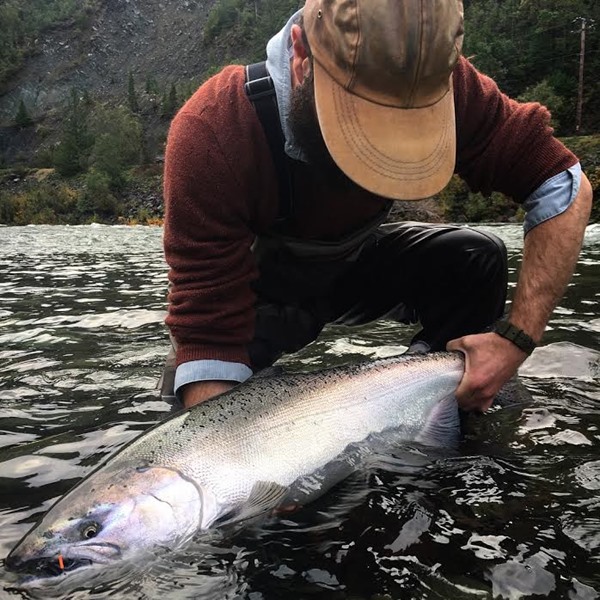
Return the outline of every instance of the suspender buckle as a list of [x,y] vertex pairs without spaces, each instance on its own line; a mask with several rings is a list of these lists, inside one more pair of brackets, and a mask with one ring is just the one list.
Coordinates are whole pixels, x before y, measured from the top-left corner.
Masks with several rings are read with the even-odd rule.
[[254,101],[264,97],[269,96],[274,94],[274,87],[270,75],[268,75],[259,79],[245,81],[245,91],[250,100],[254,102]]

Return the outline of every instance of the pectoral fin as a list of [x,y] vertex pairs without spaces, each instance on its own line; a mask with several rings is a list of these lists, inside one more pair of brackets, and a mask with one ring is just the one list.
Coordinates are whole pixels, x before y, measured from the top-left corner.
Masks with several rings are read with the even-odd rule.
[[254,485],[248,500],[239,511],[219,524],[223,525],[245,521],[270,512],[282,503],[289,491],[287,487],[278,484],[273,482],[263,481],[259,481]]
[[438,403],[429,416],[426,424],[424,428],[416,438],[417,441],[427,445],[442,447],[452,447],[457,445],[460,437],[460,422],[457,402],[454,396],[450,395]]

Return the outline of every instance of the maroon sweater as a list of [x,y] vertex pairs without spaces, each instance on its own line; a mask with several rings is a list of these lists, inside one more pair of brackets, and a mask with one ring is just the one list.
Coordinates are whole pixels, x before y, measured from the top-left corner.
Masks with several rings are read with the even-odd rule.
[[[259,275],[250,248],[256,235],[268,229],[276,217],[278,204],[277,178],[265,136],[254,109],[244,91],[244,68],[231,65],[202,85],[174,118],[168,137],[165,167],[165,216],[164,243],[170,278],[169,311],[166,322],[178,343],[177,363],[201,359],[215,359],[249,364],[246,345],[252,339],[254,325],[253,296],[249,283]],[[500,191],[520,202],[550,177],[575,164],[577,160],[553,135],[547,110],[538,104],[519,104],[501,93],[491,79],[477,72],[466,59],[461,59],[454,72],[454,87],[457,128],[457,172],[473,191]],[[309,165],[294,163],[295,197],[302,199],[294,218],[294,234],[300,238],[333,240],[358,228],[381,209],[385,201],[364,190],[340,193],[313,177]]]

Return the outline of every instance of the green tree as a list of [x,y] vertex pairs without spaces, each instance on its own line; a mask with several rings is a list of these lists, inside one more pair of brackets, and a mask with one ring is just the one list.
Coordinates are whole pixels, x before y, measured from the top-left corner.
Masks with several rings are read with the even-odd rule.
[[172,83],[168,95],[167,93],[163,94],[162,105],[161,113],[163,117],[170,118],[174,115],[178,107],[177,89],[175,83]]
[[171,110],[171,114],[175,113],[178,107],[178,102],[177,89],[175,84],[173,83],[171,86],[169,94],[169,109]]
[[82,100],[79,92],[73,88],[66,106],[65,117],[62,123],[62,129],[59,142],[54,153],[54,166],[61,175],[70,176],[85,171],[91,147],[94,141],[93,135],[90,133],[88,124],[89,108]]
[[[206,47],[214,47],[213,42],[219,38],[226,38],[229,47],[235,47],[238,59],[247,62],[253,62],[263,59],[266,42],[286,21],[292,13],[304,3],[298,0],[218,0],[213,6],[208,16],[204,30],[203,42]],[[224,60],[221,54],[220,61]]]
[[125,169],[129,166],[135,164],[139,161],[141,150],[142,129],[138,118],[127,109],[123,107],[111,108],[104,107],[95,113],[92,126],[95,136],[95,142],[91,153],[90,164],[97,171],[106,175],[113,189],[117,189],[123,186],[126,181]]
[[583,97],[583,128],[596,131],[600,126],[600,82],[595,74],[600,66],[600,28],[589,28],[591,22],[600,20],[600,3],[595,0],[465,0],[465,39],[464,52],[480,70],[493,77],[504,91],[513,97],[528,96],[537,84],[545,81],[552,91],[551,98],[555,105],[551,108],[560,136],[573,132],[578,91],[581,21],[576,20],[584,17],[587,26]]
[[7,193],[0,191],[0,223],[5,224],[13,224],[15,221],[16,209],[15,202],[12,196]]
[[111,190],[111,181],[109,175],[100,171],[93,167],[87,174],[85,178],[85,189],[77,204],[77,209],[84,217],[95,216],[105,219],[109,219],[119,215],[121,210],[121,206]]
[[145,90],[146,93],[151,96],[157,96],[160,92],[157,80],[155,78],[153,75],[148,75],[146,79]]
[[18,108],[15,118],[16,125],[20,128],[25,128],[33,124],[33,121],[30,116],[28,112],[25,104],[22,98],[20,100]]
[[535,85],[528,87],[517,99],[522,102],[538,102],[548,108],[552,115],[552,124],[555,129],[560,129],[560,122],[557,116],[561,111],[565,102],[563,98],[557,94],[548,80],[545,80]]
[[244,5],[244,0],[219,0],[213,6],[208,16],[204,29],[204,40],[205,44],[209,44],[223,32],[229,30],[237,23],[241,11]]

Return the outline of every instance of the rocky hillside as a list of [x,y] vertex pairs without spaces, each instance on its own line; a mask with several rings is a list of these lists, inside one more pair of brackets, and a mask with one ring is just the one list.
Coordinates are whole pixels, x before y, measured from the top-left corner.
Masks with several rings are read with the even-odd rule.
[[5,92],[0,98],[0,124],[9,125],[13,119],[22,98],[35,121],[61,107],[72,88],[87,90],[93,97],[108,98],[126,95],[129,72],[142,84],[150,75],[162,86],[186,79],[199,79],[211,64],[203,48],[202,37],[203,26],[215,0],[100,0],[95,12],[83,25],[69,22],[44,31],[35,42],[33,55],[28,58],[24,66],[10,81]]
[[[142,95],[139,109],[133,110],[140,119],[148,152],[145,161],[161,153],[168,123],[174,111],[206,77],[225,64],[251,62],[263,56],[266,42],[303,0],[86,0],[84,4],[71,5],[74,17],[40,28],[41,34],[30,36],[22,50],[28,57],[21,63],[16,61],[15,73],[7,80],[0,79],[0,169],[17,165],[47,167],[54,163],[51,156],[64,126],[66,108],[73,91],[95,103],[113,107],[124,105],[132,108],[128,95],[133,81],[136,95]],[[2,6],[0,2],[0,35],[8,38],[6,21],[2,21]],[[176,89],[175,107],[164,111],[165,99],[174,94]],[[19,112],[24,106],[27,113],[27,127],[19,126]],[[52,0],[53,5],[70,0]],[[38,4],[48,0],[26,0]]]

